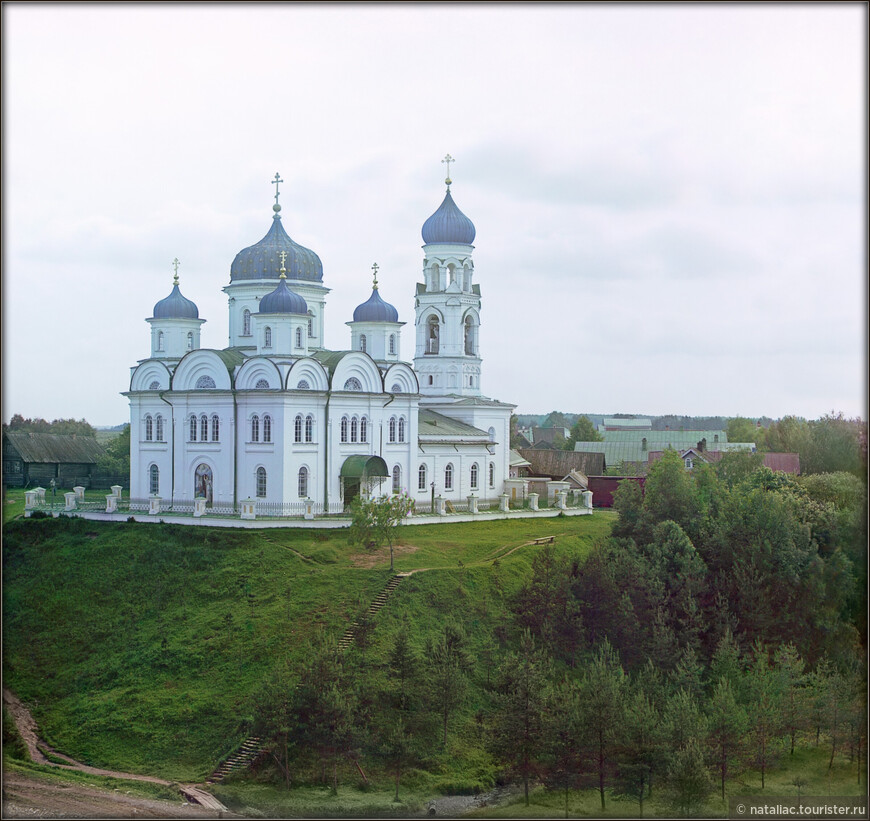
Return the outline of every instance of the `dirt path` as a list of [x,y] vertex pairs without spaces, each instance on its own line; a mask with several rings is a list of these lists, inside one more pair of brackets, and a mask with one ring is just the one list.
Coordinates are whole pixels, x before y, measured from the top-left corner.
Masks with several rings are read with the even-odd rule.
[[[230,817],[223,806],[209,794],[201,795],[202,799],[211,801],[214,806],[210,808],[192,804],[179,795],[179,803],[154,801],[126,796],[120,793],[116,796],[102,790],[75,784],[57,784],[18,774],[8,777],[4,773],[3,788],[3,817],[125,817],[149,817],[147,804],[165,805],[166,812],[155,817],[178,817],[177,809],[192,807],[198,817]],[[101,776],[125,780],[147,782],[185,791],[204,792],[198,785],[183,785],[164,779],[140,774],[119,772],[86,765],[55,750],[39,737],[37,724],[26,706],[8,689],[3,689],[3,700],[34,763],[51,766],[61,770],[71,770]],[[56,803],[61,807],[65,806],[62,796],[81,796],[72,802],[70,812],[82,812],[77,815],[38,814],[43,810],[34,810],[32,804],[18,803],[11,797],[10,786],[18,782],[18,802],[24,800],[27,795],[41,795],[49,804]],[[78,803],[91,804],[95,801],[104,803],[98,816],[83,808],[75,809]],[[108,808],[119,802],[130,805],[127,813],[117,816],[115,810]],[[5,807],[10,801],[14,806],[11,811],[24,814],[8,815]],[[50,760],[48,756],[68,762],[60,764]]]

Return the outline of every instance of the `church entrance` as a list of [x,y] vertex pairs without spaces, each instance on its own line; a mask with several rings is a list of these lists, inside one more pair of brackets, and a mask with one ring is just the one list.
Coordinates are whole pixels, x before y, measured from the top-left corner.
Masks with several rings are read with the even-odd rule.
[[205,498],[207,507],[212,507],[213,497],[213,474],[211,468],[205,464],[200,464],[196,469],[195,473],[194,490],[194,496],[200,498]]
[[342,495],[345,511],[349,508],[355,498],[360,495],[360,480],[351,478],[342,478],[343,490],[343,497]]
[[340,474],[342,493],[342,500],[346,510],[355,498],[361,495],[365,498],[371,498],[374,487],[379,486],[389,475],[386,464],[381,457],[366,455],[355,455],[347,458],[342,466]]

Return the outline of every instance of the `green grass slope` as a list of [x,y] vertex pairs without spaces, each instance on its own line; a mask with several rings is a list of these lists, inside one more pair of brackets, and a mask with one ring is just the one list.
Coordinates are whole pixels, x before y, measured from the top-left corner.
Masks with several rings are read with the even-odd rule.
[[[388,552],[366,553],[348,546],[346,532],[287,529],[263,531],[213,529],[162,524],[98,523],[75,519],[12,521],[4,529],[3,561],[4,681],[32,708],[45,738],[61,751],[89,764],[183,781],[202,779],[249,731],[250,696],[273,668],[300,653],[306,640],[321,630],[337,639],[383,587],[390,575]],[[450,616],[464,623],[479,662],[475,680],[485,681],[492,653],[487,645],[508,594],[528,572],[536,547],[515,548],[536,537],[555,534],[558,551],[581,556],[610,530],[612,515],[596,512],[595,516],[406,527],[398,531],[395,565],[398,571],[423,570],[405,581],[374,620],[368,652],[374,662],[384,657],[400,624],[408,624],[416,648]],[[483,690],[477,687],[457,721],[457,731],[443,759],[476,767],[473,715]],[[478,761],[481,772],[492,770],[485,757]],[[448,766],[443,779],[453,778]]]

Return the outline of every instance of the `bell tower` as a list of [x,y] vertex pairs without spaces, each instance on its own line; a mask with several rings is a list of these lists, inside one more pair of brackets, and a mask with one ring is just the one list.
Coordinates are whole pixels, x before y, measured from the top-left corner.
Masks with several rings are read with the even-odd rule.
[[424,258],[423,265],[424,283],[418,283],[415,304],[416,348],[414,364],[420,383],[420,393],[425,396],[480,396],[481,360],[479,348],[480,288],[473,282],[474,270],[472,255],[476,231],[472,222],[456,205],[451,195],[449,166],[453,159],[449,154],[441,161],[447,164],[446,195],[438,210],[427,219],[422,228]]

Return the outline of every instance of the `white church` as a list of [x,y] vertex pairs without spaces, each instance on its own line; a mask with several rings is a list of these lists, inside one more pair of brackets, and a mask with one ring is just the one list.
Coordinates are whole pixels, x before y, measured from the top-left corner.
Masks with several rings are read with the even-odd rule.
[[282,226],[277,173],[272,223],[262,240],[240,251],[231,264],[228,286],[229,344],[224,349],[201,348],[201,320],[196,304],[180,293],[177,268],[172,292],[153,307],[150,355],[132,368],[129,396],[131,416],[131,500],[161,499],[160,509],[191,510],[197,498],[215,512],[236,513],[244,509],[265,515],[295,515],[306,505],[319,514],[343,513],[354,497],[406,493],[424,510],[436,496],[456,503],[497,501],[509,476],[509,418],[514,406],[482,396],[479,338],[481,297],[472,258],[475,227],[452,200],[449,173],[444,201],[422,226],[423,282],[416,285],[413,365],[401,359],[401,326],[396,308],[382,298],[375,273],[371,294],[353,311],[347,350],[334,351],[324,348],[326,295],[320,256],[293,241]]

